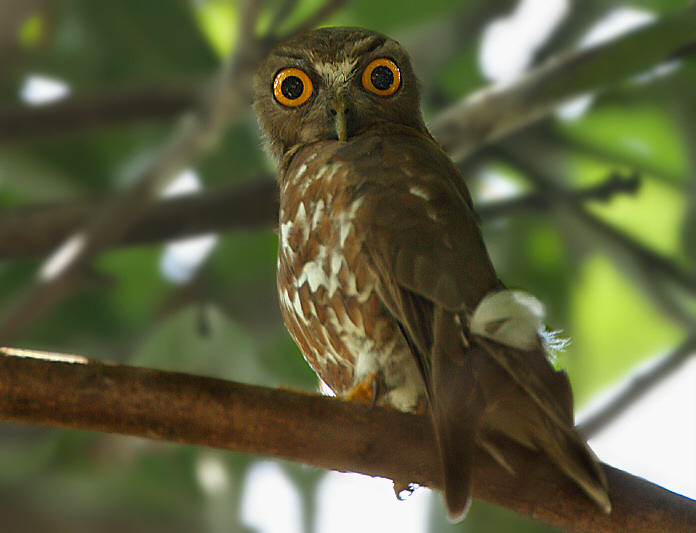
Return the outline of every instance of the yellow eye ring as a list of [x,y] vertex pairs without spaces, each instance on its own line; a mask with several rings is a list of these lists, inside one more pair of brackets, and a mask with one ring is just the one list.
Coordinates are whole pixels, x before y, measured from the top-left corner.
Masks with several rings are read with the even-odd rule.
[[400,86],[401,82],[401,77],[399,68],[392,60],[385,58],[379,58],[370,62],[363,72],[362,79],[362,84],[364,88],[373,93],[382,96],[388,96],[394,94]]
[[276,100],[285,107],[296,107],[306,102],[313,93],[313,85],[308,75],[298,68],[285,68],[278,73],[275,78],[273,84],[273,93]]

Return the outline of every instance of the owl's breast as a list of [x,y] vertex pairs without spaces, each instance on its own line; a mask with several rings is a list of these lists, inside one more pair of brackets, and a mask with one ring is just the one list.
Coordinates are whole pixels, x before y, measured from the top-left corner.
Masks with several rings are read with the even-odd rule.
[[[323,381],[338,395],[344,395],[369,373],[383,374],[388,389],[404,382],[403,372],[418,372],[409,366],[410,355],[396,323],[386,309],[378,296],[379,279],[368,254],[364,249],[364,237],[356,227],[356,219],[361,216],[365,197],[356,193],[360,184],[352,182],[349,167],[345,162],[330,162],[313,154],[289,167],[282,181],[279,229],[278,278],[279,301],[286,325],[307,360]],[[416,403],[418,391],[410,395],[405,404]],[[410,377],[408,388],[418,388]]]

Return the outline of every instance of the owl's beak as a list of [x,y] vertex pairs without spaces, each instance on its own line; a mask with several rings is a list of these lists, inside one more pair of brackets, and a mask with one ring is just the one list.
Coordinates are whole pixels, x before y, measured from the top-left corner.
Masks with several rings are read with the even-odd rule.
[[333,118],[335,131],[339,141],[347,142],[348,132],[347,116],[349,109],[345,98],[341,96],[334,98],[329,102],[329,112]]

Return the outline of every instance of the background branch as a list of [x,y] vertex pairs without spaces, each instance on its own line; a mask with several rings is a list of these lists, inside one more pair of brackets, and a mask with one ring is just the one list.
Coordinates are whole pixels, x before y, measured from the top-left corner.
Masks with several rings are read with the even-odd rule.
[[[152,204],[148,211],[117,241],[112,242],[110,246],[153,244],[208,233],[236,229],[248,229],[271,228],[278,224],[277,183],[271,176],[262,176],[246,182],[204,192],[161,200]],[[0,212],[0,259],[11,259],[45,256],[71,235],[76,232],[104,208],[105,201],[97,199],[86,200]]]
[[[529,211],[546,210],[552,208],[557,200],[556,196],[541,188],[538,191],[495,202],[481,204],[475,209],[483,221],[507,216],[520,212]],[[561,193],[567,201],[578,204],[593,200],[605,202],[618,195],[623,194],[633,195],[639,190],[641,181],[638,175],[634,174],[626,177],[618,173],[612,173],[603,181],[595,185],[575,190],[568,190]],[[3,219],[0,215],[0,225]]]
[[52,136],[62,136],[74,134],[89,130],[114,127],[124,124],[159,119],[173,119],[193,107],[199,100],[199,87],[191,85],[185,86],[165,85],[167,86],[148,86],[133,88],[124,88],[96,94],[78,94],[57,102],[38,106],[19,106],[0,109],[0,143],[21,142],[40,139]]
[[588,92],[595,92],[645,71],[671,58],[673,54],[696,39],[696,5],[692,4],[685,9],[602,45],[566,54],[548,61],[512,82],[484,89],[473,94],[446,110],[430,123],[430,127],[435,137],[456,160],[463,160],[474,151],[550,114],[563,102]]
[[[138,222],[117,241],[112,243],[112,247],[159,243],[192,236],[229,230],[271,228],[277,226],[278,204],[276,181],[270,176],[262,176],[242,184],[164,200],[154,203]],[[39,206],[0,212],[0,259],[14,259],[44,256],[77,231],[105,207],[103,201],[91,199],[43,207]],[[508,200],[483,204],[477,210],[483,221],[506,216],[522,211],[548,209],[553,203],[553,199],[546,191],[538,191]],[[624,177],[613,173],[603,183],[565,193],[570,201],[580,202],[595,200],[606,201],[617,194],[632,194],[637,191],[640,181],[637,176]]]
[[[561,185],[548,172],[538,160],[533,161],[527,156],[527,152],[533,145],[520,144],[513,147],[508,144],[495,150],[498,156],[523,173],[538,187],[545,190],[555,199],[556,215],[560,222],[579,240],[592,241],[593,248],[603,248],[607,256],[617,263],[619,269],[627,275],[633,277],[637,285],[646,291],[660,308],[670,316],[686,331],[693,331],[696,324],[696,319],[687,307],[678,298],[683,295],[696,296],[696,274],[682,268],[673,260],[649,248],[633,237],[617,229],[599,218],[580,204],[568,200],[567,193]],[[670,291],[669,286],[677,289],[678,295]]]
[[583,438],[588,439],[599,432],[619,417],[639,399],[652,390],[660,383],[682,367],[696,352],[696,336],[692,336],[670,354],[661,360],[653,367],[632,379],[628,386],[624,389],[603,408],[579,424],[577,428]]
[[[371,411],[362,406],[326,397],[265,388],[197,376],[120,365],[91,362],[79,357],[4,349],[0,358],[0,417],[7,421],[132,435],[269,456],[303,462],[318,467],[411,481],[436,488],[441,486],[437,452],[429,418],[378,408]],[[502,443],[515,471],[525,474],[513,477],[481,452],[475,472],[475,496],[569,531],[611,532],[616,531],[687,532],[696,524],[696,503],[615,468],[605,467],[609,479],[613,511],[606,516],[575,487],[541,457],[509,443]]]

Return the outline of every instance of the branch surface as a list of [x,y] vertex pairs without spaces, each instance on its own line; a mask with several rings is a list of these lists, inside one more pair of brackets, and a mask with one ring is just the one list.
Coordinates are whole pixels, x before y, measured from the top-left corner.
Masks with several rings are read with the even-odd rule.
[[[0,418],[11,422],[131,435],[297,461],[323,468],[410,481],[437,489],[442,486],[437,450],[429,418],[380,408],[369,410],[364,406],[322,396],[279,390],[172,372],[88,361],[84,358],[3,348],[0,352]],[[504,452],[518,476],[512,476],[481,452],[474,475],[474,496],[569,531],[675,533],[693,531],[696,526],[696,502],[624,472],[605,465],[609,481],[613,512],[605,516],[583,493],[540,456],[509,443]]]

